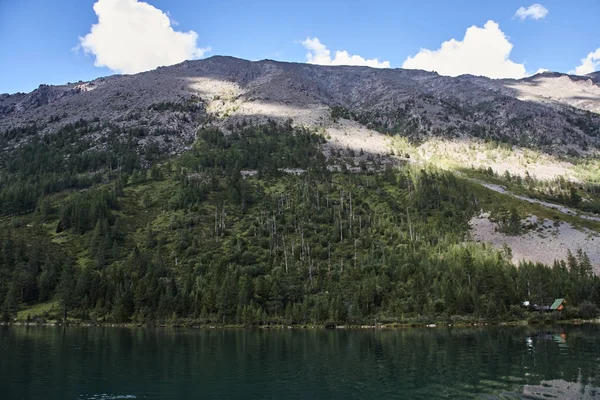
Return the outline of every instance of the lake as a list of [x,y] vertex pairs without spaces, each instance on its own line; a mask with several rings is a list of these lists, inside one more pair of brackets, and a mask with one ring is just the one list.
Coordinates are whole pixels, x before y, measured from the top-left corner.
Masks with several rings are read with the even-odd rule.
[[420,328],[392,330],[248,329],[206,329],[0,326],[0,399],[66,399],[81,400],[130,399],[398,399],[549,399],[600,399],[600,325],[583,326],[539,327]]

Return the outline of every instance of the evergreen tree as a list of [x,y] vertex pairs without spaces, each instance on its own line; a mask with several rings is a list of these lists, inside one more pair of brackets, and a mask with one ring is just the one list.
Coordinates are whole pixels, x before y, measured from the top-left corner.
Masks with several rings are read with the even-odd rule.
[[71,259],[67,259],[61,272],[57,288],[57,293],[63,312],[63,319],[66,321],[68,313],[76,307],[77,303],[77,299],[75,289],[77,280],[75,268]]

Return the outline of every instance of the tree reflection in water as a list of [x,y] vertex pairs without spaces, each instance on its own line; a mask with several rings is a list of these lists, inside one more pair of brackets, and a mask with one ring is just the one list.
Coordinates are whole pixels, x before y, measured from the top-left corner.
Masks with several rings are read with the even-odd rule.
[[162,329],[96,328],[0,327],[0,380],[10,382],[1,398],[43,398],[51,392],[55,398],[92,399],[103,393],[127,394],[139,398],[180,398],[185,391],[185,398],[261,398],[420,399],[599,399],[600,358],[600,325],[552,327],[528,326],[506,327],[331,330],[311,329]]

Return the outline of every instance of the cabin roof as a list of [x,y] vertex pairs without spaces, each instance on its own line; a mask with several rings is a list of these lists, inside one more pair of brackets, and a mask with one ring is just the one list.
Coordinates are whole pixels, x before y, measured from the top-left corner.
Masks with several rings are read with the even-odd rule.
[[555,310],[564,302],[564,298],[557,298],[550,307],[551,310]]

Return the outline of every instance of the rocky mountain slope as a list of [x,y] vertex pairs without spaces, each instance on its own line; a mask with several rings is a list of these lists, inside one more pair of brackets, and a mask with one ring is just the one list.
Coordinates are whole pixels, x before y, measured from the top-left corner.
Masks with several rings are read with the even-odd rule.
[[338,118],[354,120],[366,128],[399,134],[414,139],[433,137],[457,138],[474,137],[497,140],[525,147],[542,148],[552,153],[576,152],[582,154],[600,148],[600,77],[597,73],[584,77],[547,72],[520,80],[497,80],[466,75],[454,78],[417,70],[390,69],[384,70],[365,67],[335,67],[279,62],[267,60],[254,62],[228,57],[215,56],[208,59],[187,62],[135,75],[113,76],[59,86],[42,85],[29,94],[0,95],[0,130],[4,149],[14,147],[27,138],[27,133],[50,134],[64,126],[81,120],[94,122],[87,135],[98,142],[89,145],[101,145],[103,136],[111,132],[124,137],[133,130],[142,148],[155,141],[164,151],[179,152],[192,141],[199,125],[215,124],[225,129],[234,124],[267,118],[284,119],[292,118],[299,125],[332,127]]

